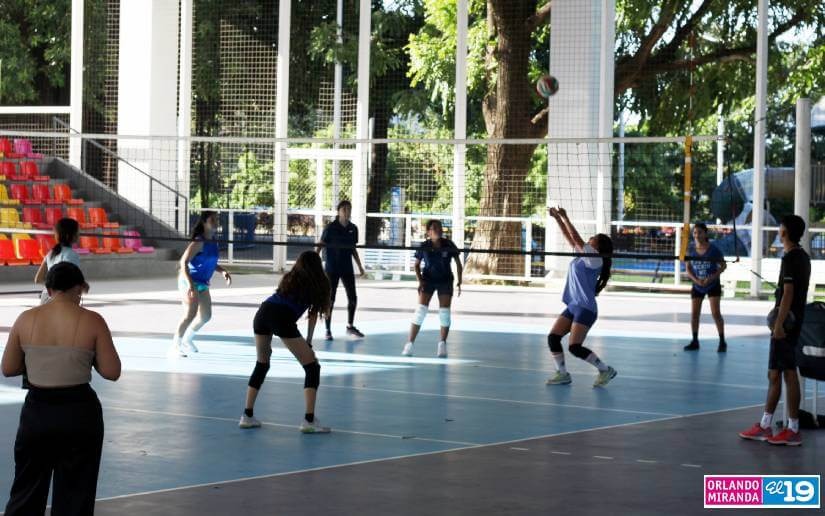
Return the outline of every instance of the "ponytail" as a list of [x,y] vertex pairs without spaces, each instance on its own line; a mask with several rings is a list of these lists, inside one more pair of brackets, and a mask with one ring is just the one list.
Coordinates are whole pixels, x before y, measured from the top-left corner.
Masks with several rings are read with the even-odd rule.
[[205,222],[210,218],[217,215],[217,211],[203,211],[200,216],[198,221],[194,227],[192,231],[191,239],[196,240],[203,237],[205,233]]
[[71,248],[79,233],[79,225],[76,220],[69,218],[61,218],[55,225],[54,229],[56,240],[56,245],[51,249],[50,254],[51,258],[56,258],[61,252],[63,247]]
[[[596,285],[596,296],[606,287],[611,275],[612,261],[612,257],[608,256],[609,257],[602,256],[602,267]],[[596,234],[598,252],[602,255],[608,254],[612,256],[613,250],[613,246],[611,238],[604,234]]]

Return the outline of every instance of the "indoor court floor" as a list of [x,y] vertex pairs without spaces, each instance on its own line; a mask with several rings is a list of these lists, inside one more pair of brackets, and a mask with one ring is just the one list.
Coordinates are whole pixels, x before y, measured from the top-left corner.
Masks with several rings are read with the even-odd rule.
[[[199,355],[171,360],[165,354],[180,312],[174,280],[96,281],[83,305],[101,313],[109,323],[124,366],[119,382],[92,381],[104,409],[105,436],[96,515],[346,514],[541,514],[562,510],[566,514],[700,514],[704,474],[819,474],[825,457],[825,435],[803,431],[804,445],[795,449],[739,440],[736,433],[758,420],[765,395],[768,334],[762,319],[771,303],[723,300],[729,345],[728,354],[716,354],[716,333],[708,314],[703,318],[701,350],[696,354],[681,351],[689,332],[689,300],[686,295],[606,294],[600,298],[600,318],[586,343],[619,373],[607,388],[593,389],[594,367],[567,355],[573,385],[545,386],[553,367],[545,338],[553,319],[562,309],[559,292],[533,288],[470,287],[455,301],[448,359],[435,359],[437,316],[431,312],[412,357],[400,357],[416,296],[413,282],[361,282],[357,325],[368,337],[360,342],[343,338],[344,292],[340,291],[334,317],[335,341],[313,340],[322,366],[317,416],[334,430],[330,435],[302,435],[297,430],[303,411],[303,370],[281,345],[275,346],[271,367],[254,412],[265,426],[251,431],[237,428],[247,382],[255,361],[250,322],[260,301],[273,289],[274,275],[236,275],[234,287],[215,286],[213,318],[198,338]],[[13,473],[13,444],[23,396],[19,377],[0,381],[0,509],[5,506]],[[36,302],[30,285],[4,285],[0,291],[0,338],[4,345],[9,327],[24,305]]]

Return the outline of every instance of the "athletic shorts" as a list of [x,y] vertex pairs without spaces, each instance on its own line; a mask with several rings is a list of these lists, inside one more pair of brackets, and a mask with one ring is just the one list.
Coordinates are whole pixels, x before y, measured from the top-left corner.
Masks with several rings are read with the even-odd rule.
[[770,344],[769,361],[768,369],[781,371],[788,370],[795,370],[797,366],[796,350],[798,339],[798,335],[787,335],[782,339],[771,338]]
[[423,285],[422,292],[428,295],[431,295],[437,291],[439,297],[446,295],[453,296],[454,292],[452,280],[435,282],[437,281],[424,280]]
[[[179,289],[182,293],[186,293],[189,289],[189,283],[185,276],[180,275],[178,285]],[[196,281],[192,281],[195,287],[196,292],[203,292],[209,290],[209,284],[204,284]]]
[[300,338],[301,334],[297,327],[295,313],[289,306],[278,303],[263,302],[260,306],[254,318],[253,325],[253,330],[256,335],[273,335],[283,338]]
[[721,284],[717,283],[716,285],[712,287],[708,292],[702,292],[701,290],[697,289],[695,285],[692,287],[691,294],[691,298],[697,299],[702,299],[706,296],[710,298],[718,297],[722,297],[722,291]]
[[568,305],[561,316],[580,324],[590,327],[597,321],[597,313],[582,307],[574,305]]

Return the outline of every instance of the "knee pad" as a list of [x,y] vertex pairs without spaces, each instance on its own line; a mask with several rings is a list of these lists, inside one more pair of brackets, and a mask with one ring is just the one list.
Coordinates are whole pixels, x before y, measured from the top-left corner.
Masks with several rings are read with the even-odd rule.
[[563,353],[563,348],[561,343],[562,341],[562,336],[555,334],[549,334],[547,339],[550,350],[553,353]]
[[251,387],[259,390],[263,382],[270,367],[269,363],[256,362],[256,364],[248,384]]
[[439,311],[440,327],[450,327],[451,323],[451,308],[440,308]]
[[592,351],[580,344],[570,344],[569,349],[570,353],[576,357],[580,359],[585,360],[590,354]]
[[418,326],[422,326],[428,312],[428,307],[425,305],[419,305],[415,310],[413,318],[412,323]]
[[303,366],[305,373],[305,379],[304,388],[308,388],[317,389],[320,383],[320,373],[321,367],[317,360]]

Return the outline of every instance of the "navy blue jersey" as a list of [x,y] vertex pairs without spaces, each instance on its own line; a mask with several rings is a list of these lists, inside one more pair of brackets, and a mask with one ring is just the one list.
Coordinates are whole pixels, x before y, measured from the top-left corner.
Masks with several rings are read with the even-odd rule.
[[309,306],[295,301],[288,297],[277,292],[264,301],[267,303],[286,306],[290,308],[295,315],[295,322],[309,309]]
[[809,256],[803,248],[797,247],[785,253],[781,260],[780,272],[775,293],[775,306],[780,306],[784,293],[784,285],[793,284],[793,298],[790,310],[794,315],[797,322],[797,329],[801,326],[804,318],[811,273],[811,264]]
[[436,282],[452,282],[453,276],[451,265],[451,261],[459,255],[459,250],[451,240],[442,238],[439,247],[435,247],[432,241],[428,240],[421,244],[420,248],[416,251],[415,256],[417,260],[421,260],[422,264],[422,275],[425,280]]
[[[714,274],[721,268],[721,261],[724,257],[723,253],[712,243],[709,243],[707,248],[704,254],[700,254],[696,251],[695,247],[691,249],[690,256],[701,258],[707,258],[709,261],[699,260],[691,260],[689,263],[696,278],[703,280]],[[707,293],[720,286],[720,281],[718,278],[713,282],[706,286],[694,285],[693,288],[702,293]]]
[[[337,218],[325,228],[321,237],[321,242],[328,246],[324,248],[325,258],[325,271],[329,273],[336,273],[340,275],[353,274],[353,265],[352,261],[354,252],[354,247],[358,241],[358,228],[354,224],[349,223],[344,227]],[[336,246],[346,246],[349,248],[342,248]]]

